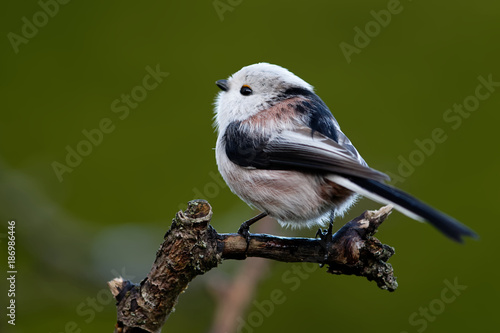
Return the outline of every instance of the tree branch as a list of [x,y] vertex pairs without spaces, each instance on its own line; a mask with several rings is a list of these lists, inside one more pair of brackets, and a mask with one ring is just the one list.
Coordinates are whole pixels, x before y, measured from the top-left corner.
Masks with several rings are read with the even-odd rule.
[[[260,282],[269,272],[272,266],[273,262],[264,258],[252,258],[248,260],[243,260],[236,271],[230,275],[218,271],[211,275],[207,282],[207,288],[213,294],[215,302],[214,306],[213,321],[210,328],[207,332],[211,333],[230,332],[236,332],[240,323],[238,319],[243,317],[247,309],[255,297],[256,291]],[[253,231],[259,233],[274,233],[279,226],[271,217],[265,217],[253,227]]]
[[251,234],[249,242],[238,234],[219,234],[209,225],[212,215],[210,204],[202,199],[189,202],[187,211],[177,213],[170,228],[165,235],[150,273],[140,284],[134,284],[121,278],[116,278],[108,283],[112,293],[117,301],[117,310],[118,316],[115,332],[159,332],[173,309],[181,292],[185,290],[191,280],[215,267],[225,259],[233,259],[242,260],[248,257],[258,257],[287,262],[312,262],[328,266],[328,273],[362,276],[377,283],[380,288],[391,291],[398,287],[391,265],[385,262],[395,253],[393,248],[383,244],[373,236],[381,223],[385,220],[392,210],[391,206],[384,207],[377,211],[367,211],[345,225],[334,235],[332,240],[327,242],[320,239],[279,237],[263,234]]

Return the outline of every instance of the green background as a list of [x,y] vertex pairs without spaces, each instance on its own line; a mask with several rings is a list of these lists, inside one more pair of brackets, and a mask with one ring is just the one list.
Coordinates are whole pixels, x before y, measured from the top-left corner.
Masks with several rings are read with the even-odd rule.
[[[73,330],[71,322],[82,332],[111,332],[115,321],[115,308],[106,289],[106,281],[120,274],[138,283],[148,271],[173,215],[191,199],[202,197],[209,200],[214,210],[213,226],[220,232],[234,232],[241,221],[255,214],[224,186],[216,185],[217,171],[213,150],[216,138],[212,124],[215,80],[225,78],[245,65],[263,61],[282,65],[312,84],[335,115],[345,132],[372,167],[397,174],[401,156],[406,159],[418,149],[414,141],[428,139],[435,128],[442,128],[447,138],[398,186],[447,212],[476,230],[482,239],[461,246],[446,239],[434,229],[394,213],[382,227],[377,237],[397,250],[392,260],[400,286],[394,294],[378,289],[375,284],[360,278],[330,275],[319,269],[302,280],[295,291],[282,278],[293,265],[275,262],[265,274],[254,299],[258,302],[266,301],[274,288],[282,291],[286,298],[253,332],[333,331],[338,332],[493,332],[497,330],[500,292],[495,254],[498,248],[499,158],[498,132],[500,87],[454,130],[442,117],[447,110],[475,93],[479,75],[500,82],[499,5],[493,1],[402,1],[390,22],[373,35],[368,45],[352,55],[349,64],[338,45],[343,42],[354,45],[355,26],[363,31],[375,13],[387,8],[389,1],[232,1],[229,9],[219,16],[212,1],[74,1],[59,6],[58,12],[15,52],[7,34],[22,34],[23,16],[30,21],[41,8],[36,0],[5,3],[0,15],[0,55],[0,219],[2,276],[6,276],[6,244],[7,220],[16,219],[17,255],[17,327],[6,324],[7,285],[2,277],[0,331],[19,332],[61,332]],[[231,275],[240,263],[227,262],[215,271],[196,279],[181,299],[163,331],[206,332],[212,323],[215,300],[205,284],[223,273]],[[53,162],[65,163],[66,145],[74,148],[85,138],[81,131],[96,129],[103,118],[110,118],[115,128],[60,182],[53,171]],[[141,84],[148,70],[157,66],[169,75],[122,120],[111,108],[112,102]],[[443,309],[438,308],[446,280],[468,287]],[[409,322],[413,313],[433,305],[438,314],[424,326]],[[352,218],[366,209],[379,208],[378,204],[363,199],[345,219]],[[274,233],[313,236],[316,230],[288,231],[276,227]],[[243,318],[259,309],[252,303]]]

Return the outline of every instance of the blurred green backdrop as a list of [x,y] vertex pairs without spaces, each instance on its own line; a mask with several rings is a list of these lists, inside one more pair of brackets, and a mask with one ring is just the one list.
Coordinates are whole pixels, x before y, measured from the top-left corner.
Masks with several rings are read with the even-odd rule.
[[[496,220],[498,200],[499,140],[495,135],[499,124],[500,87],[478,88],[485,100],[474,99],[481,77],[500,83],[499,4],[493,1],[308,1],[86,1],[30,1],[8,2],[1,12],[0,113],[0,219],[2,274],[6,274],[6,236],[8,219],[16,219],[17,254],[16,327],[9,325],[2,309],[1,332],[111,332],[115,321],[115,308],[106,289],[106,281],[120,274],[138,283],[148,271],[172,216],[192,198],[208,198],[214,210],[213,226],[220,232],[231,232],[254,213],[225,187],[219,185],[213,149],[216,138],[212,123],[215,80],[225,78],[247,64],[264,61],[282,65],[312,84],[334,113],[342,127],[371,166],[403,177],[397,185],[466,223],[481,235],[480,241],[468,241],[464,247],[450,242],[429,226],[416,223],[395,212],[381,228],[378,238],[397,249],[392,261],[401,287],[394,293],[384,292],[363,278],[331,276],[319,270],[300,280],[300,287],[294,290],[283,279],[291,264],[274,263],[254,296],[257,303],[267,299],[273,289],[283,290],[286,300],[258,325],[247,326],[243,332],[307,331],[364,332],[497,332],[499,270],[494,262],[500,228]],[[223,271],[230,275],[240,264],[226,262],[216,271],[195,280],[178,304],[163,331],[206,332],[211,325],[215,301],[207,290],[206,281]],[[418,147],[415,140],[428,143],[434,129],[441,128],[446,140],[429,151]],[[443,302],[446,281],[464,286],[455,293],[451,302]],[[349,218],[379,205],[364,199],[350,212]],[[0,287],[1,309],[7,308],[7,285],[3,277]],[[276,228],[280,234],[313,236],[316,230],[288,231]],[[88,156],[70,158],[73,166],[67,166],[68,149],[79,150]],[[454,113],[447,110],[465,102],[470,112]],[[258,308],[252,303],[243,318],[246,322]],[[88,146],[84,132],[96,142]],[[146,77],[156,71],[156,80]]]

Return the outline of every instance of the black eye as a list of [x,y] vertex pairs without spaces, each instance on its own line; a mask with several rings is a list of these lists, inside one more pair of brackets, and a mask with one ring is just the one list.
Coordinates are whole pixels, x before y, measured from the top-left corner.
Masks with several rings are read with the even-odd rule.
[[240,90],[240,93],[245,96],[251,95],[253,92],[251,88],[247,85],[243,85]]

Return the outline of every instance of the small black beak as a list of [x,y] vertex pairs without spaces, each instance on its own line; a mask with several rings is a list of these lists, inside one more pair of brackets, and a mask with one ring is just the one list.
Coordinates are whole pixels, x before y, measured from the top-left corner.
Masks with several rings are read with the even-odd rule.
[[228,81],[224,79],[223,80],[219,80],[215,82],[218,87],[223,91],[227,91],[228,89]]

